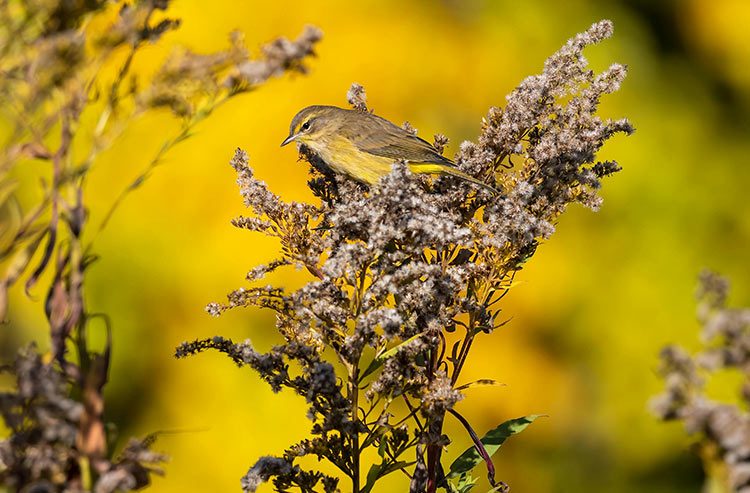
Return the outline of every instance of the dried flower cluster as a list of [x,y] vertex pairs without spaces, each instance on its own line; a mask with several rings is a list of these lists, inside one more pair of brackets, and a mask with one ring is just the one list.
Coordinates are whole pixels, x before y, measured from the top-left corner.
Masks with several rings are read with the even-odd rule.
[[[349,479],[354,493],[372,491],[378,479],[397,470],[409,477],[411,492],[467,491],[473,486],[467,471],[445,475],[440,456],[449,439],[441,432],[444,418],[463,396],[459,378],[475,338],[502,325],[498,301],[507,293],[513,277],[541,241],[552,235],[556,218],[574,201],[596,210],[601,200],[596,194],[602,178],[619,170],[617,163],[596,161],[596,152],[613,134],[633,132],[628,120],[606,121],[595,115],[600,97],[617,90],[627,71],[617,64],[597,75],[588,69],[582,50],[612,35],[612,23],[603,20],[572,39],[547,61],[543,74],[527,78],[508,97],[504,108],[490,108],[476,142],[464,142],[454,160],[460,168],[504,193],[501,198],[450,177],[434,179],[413,175],[403,163],[394,163],[393,172],[369,189],[334,174],[307,147],[300,152],[313,166],[310,188],[320,200],[319,205],[283,201],[252,173],[246,152],[238,149],[231,163],[238,174],[238,184],[251,216],[234,219],[233,225],[279,239],[281,257],[251,270],[247,277],[252,283],[229,294],[226,303],[212,303],[206,308],[213,316],[235,307],[260,307],[276,311],[276,326],[285,341],[264,354],[255,350],[250,342],[235,343],[221,337],[184,343],[176,349],[178,358],[212,348],[225,353],[239,365],[253,368],[276,391],[288,387],[308,400],[313,438],[290,446],[282,457],[260,459],[241,481],[245,491],[253,492],[261,482],[272,480],[277,491],[336,491],[339,479],[302,469],[296,459],[309,454],[331,462]],[[306,269],[316,278],[295,292],[257,283],[265,273],[289,264]],[[353,108],[368,112],[364,88],[354,84],[347,95]],[[363,474],[359,457],[367,447],[376,449],[381,460]],[[504,485],[493,480],[494,468],[488,463],[490,481],[499,491]],[[489,462],[489,457],[477,437],[477,450]],[[444,148],[448,139],[437,135],[435,145]]]
[[305,59],[314,54],[313,47],[322,37],[321,31],[309,25],[295,41],[280,38],[264,46],[260,58],[252,60],[244,46],[241,33],[235,32],[230,35],[231,47],[227,51],[209,54],[198,54],[185,50],[173,54],[164,64],[154,78],[150,87],[139,98],[140,103],[147,107],[167,107],[175,114],[186,118],[195,117],[197,113],[213,107],[218,103],[217,98],[228,98],[262,84],[272,77],[281,75],[286,71],[295,71],[306,74]]
[[[310,27],[294,42],[281,38],[265,46],[259,56],[253,57],[242,47],[239,35],[232,35],[232,47],[225,52],[199,55],[182,50],[169,58],[153,79],[145,80],[130,71],[134,59],[146,44],[158,42],[164,34],[179,27],[179,21],[164,16],[169,0],[100,1],[36,0],[29,2],[0,2],[0,124],[9,131],[0,151],[0,263],[8,269],[0,276],[0,321],[6,321],[9,289],[23,278],[27,292],[34,290],[45,272],[51,271],[42,304],[49,324],[50,356],[41,357],[32,349],[20,353],[15,366],[9,369],[17,379],[17,389],[0,394],[0,410],[9,434],[0,441],[0,486],[20,491],[114,492],[147,486],[154,466],[165,458],[148,450],[153,440],[131,440],[116,458],[104,419],[104,388],[108,379],[112,338],[108,317],[90,312],[85,303],[85,271],[95,259],[84,198],[87,172],[103,161],[101,155],[133,120],[146,112],[166,107],[179,118],[179,128],[131,184],[125,186],[107,214],[107,220],[128,194],[143,184],[166,152],[189,137],[192,129],[222,103],[287,71],[305,72],[305,62],[322,33]],[[14,193],[19,184],[15,178],[31,159],[46,163],[39,201],[24,204]],[[107,327],[104,350],[91,350],[87,333],[96,319]],[[25,189],[20,198],[36,196]]]
[[117,458],[109,458],[86,454],[86,444],[81,443],[80,424],[86,415],[85,405],[71,397],[71,386],[54,366],[44,363],[33,346],[19,353],[12,371],[17,379],[17,390],[0,393],[0,409],[5,423],[12,433],[10,439],[0,442],[0,478],[5,486],[15,490],[49,492],[59,491],[78,492],[87,491],[81,478],[83,462],[90,459],[98,475],[90,490],[100,493],[135,490],[149,484],[151,473],[161,473],[158,465],[166,460],[165,456],[148,450],[153,439],[139,440],[131,439]]
[[[750,493],[750,413],[744,408],[750,401],[750,308],[734,309],[726,306],[729,284],[726,279],[709,272],[703,272],[700,277],[698,317],[703,327],[701,337],[705,347],[695,355],[691,355],[683,349],[675,346],[665,347],[661,353],[661,372],[666,384],[665,392],[652,400],[651,407],[655,414],[665,421],[678,420],[683,422],[688,433],[700,436],[698,446],[707,474],[728,491]],[[745,406],[740,406],[711,400],[705,394],[707,379],[717,372],[727,370],[738,372],[744,377],[740,391]]]

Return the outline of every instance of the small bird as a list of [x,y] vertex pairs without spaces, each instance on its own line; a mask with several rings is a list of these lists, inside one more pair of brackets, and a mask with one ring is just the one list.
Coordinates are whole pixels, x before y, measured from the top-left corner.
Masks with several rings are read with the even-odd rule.
[[367,112],[343,109],[333,106],[314,105],[304,108],[295,115],[291,123],[288,137],[281,143],[282,147],[294,141],[305,145],[320,157],[332,171],[344,174],[360,182],[370,185],[377,183],[379,179],[390,173],[394,163],[399,160],[405,161],[413,173],[447,175],[459,178],[498,193],[494,188],[456,168],[455,163],[440,154],[433,145],[383,118]]

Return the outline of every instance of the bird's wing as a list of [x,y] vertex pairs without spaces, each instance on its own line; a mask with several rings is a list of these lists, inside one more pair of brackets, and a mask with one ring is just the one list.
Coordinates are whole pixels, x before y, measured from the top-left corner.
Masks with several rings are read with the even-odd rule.
[[[451,166],[456,166],[451,160],[439,154],[432,144],[402,129],[383,119],[373,115],[377,124],[372,129],[362,130],[355,140],[355,144],[359,150],[378,156],[390,158],[397,160],[402,159],[408,162],[417,163],[436,163]],[[382,138],[384,133],[388,135],[387,139]]]

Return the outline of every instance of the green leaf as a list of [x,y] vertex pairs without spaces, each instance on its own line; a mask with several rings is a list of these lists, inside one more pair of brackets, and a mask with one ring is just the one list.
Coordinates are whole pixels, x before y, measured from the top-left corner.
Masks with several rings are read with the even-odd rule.
[[380,425],[375,428],[364,440],[361,445],[361,449],[365,449],[372,445],[376,440],[381,440],[379,447],[379,454],[382,458],[384,456],[380,453],[380,449],[386,441],[382,439],[382,436],[390,430],[390,426],[384,426]]
[[375,483],[379,477],[380,471],[383,464],[373,464],[370,468],[367,475],[367,480],[365,486],[361,490],[362,493],[369,493],[372,489],[374,487]]
[[469,472],[459,474],[458,477],[451,480],[446,481],[442,487],[444,489],[449,493],[467,493],[473,489],[478,479],[472,477]]
[[[546,415],[531,415],[506,421],[487,433],[481,440],[490,456],[492,456],[509,437],[522,431],[538,418]],[[476,449],[472,446],[462,453],[451,465],[448,477],[454,477],[472,470],[477,465],[483,461]]]
[[422,336],[422,332],[413,336],[399,344],[377,355],[370,363],[367,368],[360,377],[360,381],[377,370],[387,359],[393,356],[404,346]]
[[504,491],[508,491],[507,488],[508,488],[507,485],[503,484],[500,484],[490,490],[487,491],[487,493],[495,493]]
[[386,439],[382,439],[378,448],[378,455],[385,460],[387,451],[388,443]]
[[391,473],[414,465],[417,461],[397,461],[389,463],[386,467],[382,467],[380,472],[379,477],[383,477]]
[[396,462],[373,464],[368,471],[366,485],[359,491],[362,493],[369,493],[374,486],[377,480],[395,471],[409,467],[415,463],[415,461],[408,462],[406,461],[396,461]]
[[473,381],[458,387],[455,390],[461,391],[472,387],[483,386],[506,386],[506,384],[497,381],[492,379],[481,379],[479,380]]
[[473,489],[476,484],[477,479],[472,477],[470,474],[466,473],[466,474],[462,475],[460,480],[457,485],[459,493],[466,493]]

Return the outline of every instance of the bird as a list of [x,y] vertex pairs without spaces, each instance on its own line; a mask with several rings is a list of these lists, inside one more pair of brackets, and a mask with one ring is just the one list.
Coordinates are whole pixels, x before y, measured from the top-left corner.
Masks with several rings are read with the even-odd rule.
[[387,120],[368,111],[343,109],[335,106],[313,105],[302,109],[294,116],[290,125],[289,134],[281,144],[282,147],[292,142],[302,144],[314,152],[330,169],[367,185],[374,185],[384,176],[390,173],[395,162],[403,160],[414,174],[432,174],[453,176],[497,193],[496,189],[457,168],[454,162],[440,153],[433,145]]

